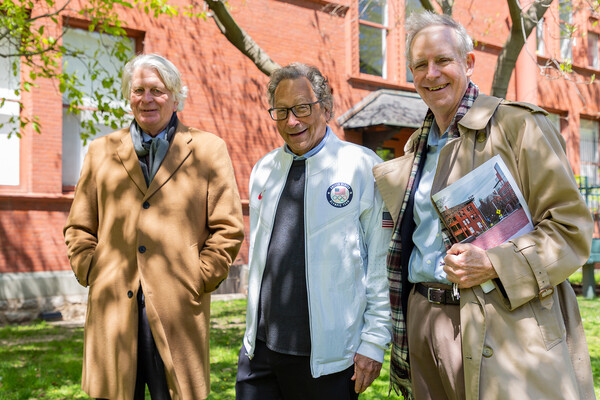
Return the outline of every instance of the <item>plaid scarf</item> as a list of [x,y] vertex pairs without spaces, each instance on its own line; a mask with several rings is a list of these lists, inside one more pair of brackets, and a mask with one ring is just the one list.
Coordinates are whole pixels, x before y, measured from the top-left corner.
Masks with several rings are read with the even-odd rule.
[[[408,353],[408,347],[405,317],[402,305],[402,277],[409,272],[403,270],[401,259],[402,250],[401,235],[401,222],[407,207],[411,194],[415,188],[415,181],[420,163],[427,149],[428,136],[435,117],[432,112],[428,110],[416,142],[414,159],[407,187],[391,240],[387,258],[387,267],[393,323],[393,340],[391,348],[390,375],[390,392],[392,388],[397,394],[401,393],[405,400],[414,400],[410,378],[410,369]],[[456,113],[448,129],[448,140],[459,137],[458,123],[471,107],[479,93],[478,87],[470,81]],[[444,243],[448,248],[451,244],[449,232],[443,226],[442,233]]]

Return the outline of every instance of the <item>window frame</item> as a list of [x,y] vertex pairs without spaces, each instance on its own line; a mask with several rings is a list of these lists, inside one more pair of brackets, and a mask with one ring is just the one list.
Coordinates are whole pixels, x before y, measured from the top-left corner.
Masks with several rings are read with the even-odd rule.
[[[95,124],[99,129],[99,133],[95,136],[88,139],[86,144],[79,136],[80,132],[79,126],[83,118],[92,118],[86,115],[98,109],[93,106],[85,106],[79,107],[80,114],[76,115],[66,113],[70,105],[65,103],[63,98],[62,109],[63,107],[62,140],[62,175],[61,180],[63,193],[70,193],[75,190],[76,182],[71,182],[74,177],[78,177],[80,172],[87,149],[91,140],[95,138],[100,137],[115,130],[104,126],[100,123]],[[131,52],[134,54],[142,54],[145,32],[125,28],[126,36],[133,41],[134,47]],[[63,29],[76,29],[85,32],[89,32],[89,21],[68,18],[68,21],[64,21],[63,25]],[[70,125],[77,126],[76,132],[69,132],[65,131],[66,125],[70,119]],[[66,160],[65,155],[69,154],[73,156],[73,160]],[[75,172],[70,169],[77,165]],[[71,139],[77,141],[77,143],[70,143]],[[117,82],[120,82],[120,77],[117,77]]]
[[596,70],[600,69],[600,51],[599,46],[600,36],[597,32],[587,31],[587,61],[588,67]]
[[[588,174],[584,174],[584,170],[588,169],[591,170],[595,168],[596,173],[591,183],[586,179],[587,186],[600,186],[600,124],[600,120],[593,118],[589,118],[581,117],[579,124],[579,166],[580,170],[579,174],[583,182],[584,176],[589,178]],[[585,135],[583,134],[585,130],[584,123],[591,123],[594,128],[590,131],[592,140],[584,140]],[[585,159],[584,161],[584,154],[591,154],[592,154],[591,160]]]
[[[385,4],[383,8],[383,23],[374,22],[360,18],[360,6],[361,0],[358,0],[358,32],[359,36],[358,41],[359,73],[361,74],[373,76],[383,79],[388,79],[388,53],[390,29],[389,24],[389,2],[392,0],[367,0],[370,1],[385,1]],[[360,30],[361,26],[364,26],[380,30],[381,36],[381,41],[382,45],[381,52],[382,64],[381,62],[382,75],[375,75],[360,71],[361,66],[360,63],[361,57],[360,50]]]
[[545,31],[544,22],[545,20],[543,16],[542,18],[540,18],[536,25],[536,54],[539,56],[545,56],[545,35],[544,37]]
[[[21,72],[22,62],[15,56],[3,61],[9,65],[6,77],[6,86],[0,85],[0,99],[6,100],[0,109],[0,122],[5,124],[0,130],[0,152],[3,156],[0,161],[0,188],[10,191],[19,190],[22,184],[22,172],[21,159],[22,141],[14,131],[19,131],[18,126],[18,120],[9,125],[8,122],[12,118],[19,118],[21,112],[19,103],[22,99],[21,93],[16,94],[14,89],[20,89],[21,85]],[[12,64],[15,61],[17,65],[17,75],[13,74]],[[10,42],[0,44],[10,46]],[[8,137],[11,132],[13,133],[10,137]]]
[[573,23],[573,4],[571,0],[559,0],[558,4],[559,28],[559,53],[562,61],[569,61],[573,62],[573,44],[574,38],[570,35],[565,36],[566,32],[565,25]]
[[365,84],[385,88],[414,91],[414,87],[412,83],[406,80],[406,67],[404,52],[405,32],[404,25],[401,21],[404,15],[403,9],[406,0],[387,0],[387,26],[385,26],[387,39],[385,60],[386,66],[386,73],[385,77],[360,72],[360,54],[359,29],[360,25],[383,28],[383,25],[359,19],[359,0],[353,0],[350,4],[347,23],[348,45],[347,62],[348,80],[352,84]]

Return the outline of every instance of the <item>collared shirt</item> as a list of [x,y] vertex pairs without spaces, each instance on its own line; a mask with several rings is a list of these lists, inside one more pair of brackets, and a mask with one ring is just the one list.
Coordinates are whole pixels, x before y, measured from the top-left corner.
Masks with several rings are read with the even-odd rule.
[[415,192],[414,209],[414,219],[416,226],[413,236],[414,247],[411,256],[409,266],[409,281],[414,282],[438,282],[450,284],[443,269],[443,262],[446,252],[441,233],[441,223],[438,215],[431,200],[431,190],[437,167],[440,151],[447,141],[448,137],[448,130],[439,138],[439,127],[434,122],[429,133],[427,145],[427,155],[419,184]]
[[284,145],[284,150],[285,152],[293,155],[293,160],[298,160],[307,159],[318,153],[325,145],[330,134],[331,129],[327,126],[325,135],[319,144],[312,149],[306,153],[300,156],[293,153],[287,144]]
[[[143,142],[148,142],[152,140],[154,138],[145,132],[143,130],[142,132],[142,138]],[[167,130],[165,129],[162,131],[157,135],[155,137],[159,138],[167,140],[166,139],[166,134]]]

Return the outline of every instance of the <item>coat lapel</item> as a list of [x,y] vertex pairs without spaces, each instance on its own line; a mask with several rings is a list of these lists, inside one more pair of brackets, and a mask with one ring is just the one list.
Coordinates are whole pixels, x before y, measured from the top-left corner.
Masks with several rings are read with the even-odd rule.
[[376,165],[373,169],[373,171],[377,186],[386,206],[392,217],[395,225],[396,224],[410,177],[411,169],[415,156],[415,152],[387,162]]
[[149,198],[167,182],[191,153],[191,149],[189,145],[192,139],[187,127],[179,123],[176,133],[165,157],[153,180],[150,184],[146,193],[145,199]]
[[145,194],[147,190],[147,185],[140,166],[138,157],[135,152],[129,131],[127,128],[121,139],[121,144],[117,149],[117,154],[129,176],[141,192],[143,194]]

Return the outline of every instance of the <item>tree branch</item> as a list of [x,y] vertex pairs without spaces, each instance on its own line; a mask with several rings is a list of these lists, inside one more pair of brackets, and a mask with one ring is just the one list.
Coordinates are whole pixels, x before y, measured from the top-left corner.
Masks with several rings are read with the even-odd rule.
[[434,9],[433,5],[430,0],[420,0],[420,2],[423,8],[428,11],[435,12],[436,12],[435,7]]
[[[436,2],[440,7],[442,9],[442,13],[446,15],[451,16],[453,10],[454,0],[436,0]],[[422,7],[426,10],[437,13],[437,12],[432,3],[431,0],[420,0]]]
[[542,18],[552,2],[552,0],[536,0],[525,13],[520,7],[518,0],[507,0],[512,24],[509,35],[498,58],[494,75],[491,94],[498,97],[505,97],[512,72],[515,68],[517,59],[524,45],[527,38],[536,26],[537,22]]
[[454,0],[437,0],[438,5],[439,4],[442,9],[443,14],[450,16],[452,15]]
[[213,18],[217,26],[230,43],[231,43],[237,48],[255,64],[259,70],[268,76],[276,69],[280,67],[279,64],[275,63],[263,49],[238,25],[229,12],[225,4],[220,0],[205,0],[208,6],[213,13]]

